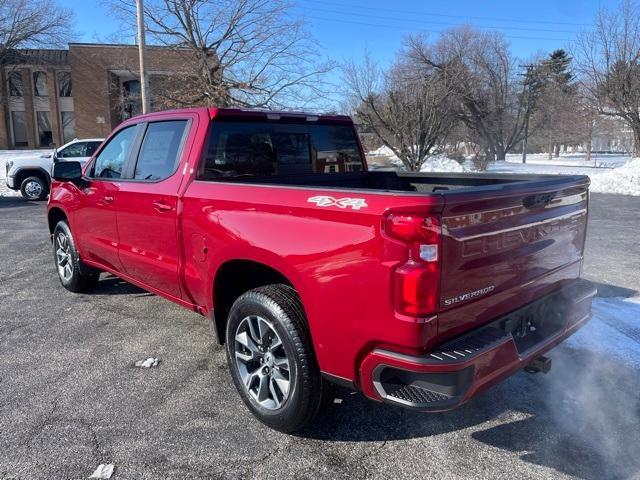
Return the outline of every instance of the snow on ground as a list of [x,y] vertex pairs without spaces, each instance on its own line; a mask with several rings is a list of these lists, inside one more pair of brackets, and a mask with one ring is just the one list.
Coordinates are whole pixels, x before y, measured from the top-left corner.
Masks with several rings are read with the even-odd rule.
[[24,158],[42,155],[49,152],[46,150],[0,150],[0,197],[7,196],[20,196],[20,192],[9,189],[6,185],[5,176],[6,178],[6,161],[16,158]]
[[613,357],[633,368],[640,368],[640,296],[627,299],[619,298],[595,298],[592,305],[593,317],[582,329],[565,341],[565,345],[576,350],[587,350],[608,357]]
[[595,175],[590,175],[591,181],[590,191],[606,193],[614,193],[618,194],[640,196],[640,158],[635,158],[623,166],[609,171]]
[[521,155],[508,155],[506,162],[494,162],[488,167],[487,172],[504,173],[525,173],[583,175],[589,176],[591,180],[590,190],[594,192],[640,196],[640,158],[632,158],[626,155],[593,155],[591,161],[587,162],[583,154],[567,154],[558,158],[548,159],[546,154],[528,154],[526,164],[521,164]]
[[[373,151],[367,153],[367,160],[370,166],[374,169],[383,169],[392,166],[400,169],[404,168],[402,163],[398,157],[393,152],[390,148],[383,146]],[[436,155],[427,160],[423,165],[421,169],[422,172],[464,172],[465,168],[458,162],[443,155]]]
[[[549,159],[547,154],[528,154],[527,163],[523,165],[521,154],[509,154],[505,161],[491,163],[487,169],[487,173],[556,174],[567,175],[588,175],[591,180],[590,190],[594,192],[640,196],[640,158],[632,159],[629,155],[615,154],[594,154],[590,161],[586,161],[584,153],[563,154],[558,158]],[[421,172],[475,172],[473,164],[469,159],[462,164],[443,155],[438,155],[429,159],[422,167]],[[367,154],[367,160],[372,169],[404,168],[401,162],[388,147],[383,146]]]

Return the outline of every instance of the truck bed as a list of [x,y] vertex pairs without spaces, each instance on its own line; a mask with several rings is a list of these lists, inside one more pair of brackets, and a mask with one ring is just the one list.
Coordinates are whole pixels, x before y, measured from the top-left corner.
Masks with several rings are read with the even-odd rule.
[[439,173],[403,173],[391,171],[367,171],[363,172],[319,174],[315,173],[309,174],[274,176],[270,177],[244,176],[220,178],[214,179],[217,181],[295,186],[316,188],[320,187],[337,189],[376,190],[384,192],[413,192],[422,194],[427,193],[447,194],[447,192],[463,190],[467,193],[472,191],[504,190],[505,186],[514,187],[532,187],[534,181],[536,187],[553,187],[586,180],[585,176],[570,176],[522,174],[513,175],[507,174]]

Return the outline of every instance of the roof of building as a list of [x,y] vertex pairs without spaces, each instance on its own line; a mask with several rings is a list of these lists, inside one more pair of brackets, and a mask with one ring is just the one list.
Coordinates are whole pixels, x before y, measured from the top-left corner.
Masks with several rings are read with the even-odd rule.
[[14,50],[10,50],[2,61],[3,64],[15,65],[16,64],[41,65],[68,65],[68,50],[60,49],[18,49]]

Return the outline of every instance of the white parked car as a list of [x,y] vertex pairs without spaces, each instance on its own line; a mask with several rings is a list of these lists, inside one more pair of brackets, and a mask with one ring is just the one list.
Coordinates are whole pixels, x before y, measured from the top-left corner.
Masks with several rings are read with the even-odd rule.
[[92,139],[76,139],[51,152],[46,152],[29,157],[21,157],[6,161],[6,183],[9,189],[20,190],[23,197],[28,200],[44,200],[48,195],[51,182],[51,173],[53,162],[72,160],[84,163],[90,159],[103,140],[99,138]]

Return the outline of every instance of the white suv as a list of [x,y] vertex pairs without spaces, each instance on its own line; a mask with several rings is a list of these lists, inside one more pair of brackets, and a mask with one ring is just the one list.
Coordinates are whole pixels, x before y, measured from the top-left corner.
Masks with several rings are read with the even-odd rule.
[[51,181],[51,170],[54,161],[61,161],[72,160],[84,163],[89,160],[104,139],[75,139],[54,151],[31,157],[21,157],[6,161],[6,183],[9,189],[20,190],[23,197],[28,200],[43,200],[48,195]]

